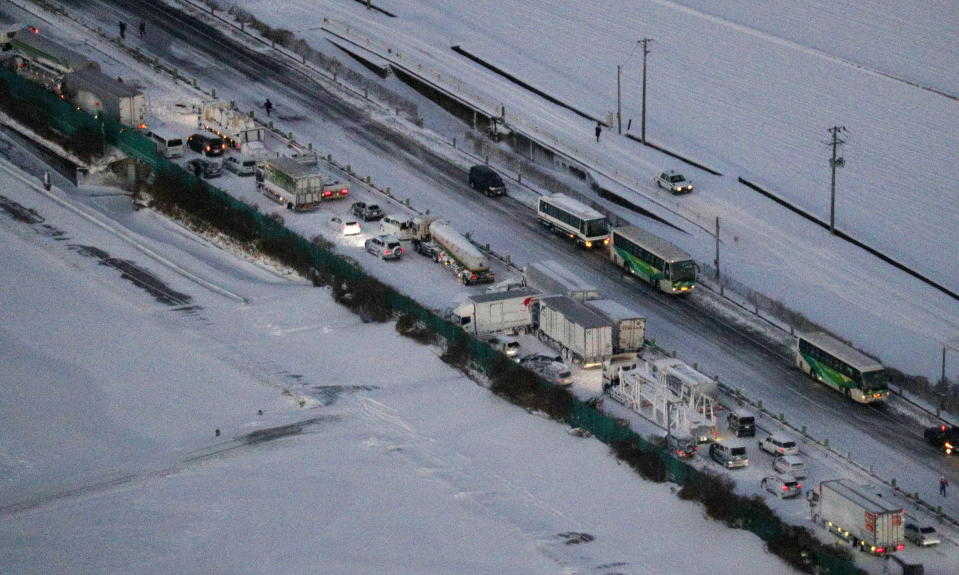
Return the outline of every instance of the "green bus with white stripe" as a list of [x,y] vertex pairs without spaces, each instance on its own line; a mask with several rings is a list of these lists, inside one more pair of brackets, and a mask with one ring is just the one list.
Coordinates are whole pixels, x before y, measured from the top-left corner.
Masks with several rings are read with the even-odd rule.
[[848,345],[825,333],[815,332],[797,337],[795,356],[797,366],[810,377],[844,394],[851,399],[860,403],[869,403],[886,400],[890,394],[887,372],[882,364]]
[[636,226],[626,226],[613,229],[611,234],[610,255],[613,262],[625,272],[639,277],[666,294],[685,294],[690,292],[696,287],[696,264],[688,254],[676,246]]

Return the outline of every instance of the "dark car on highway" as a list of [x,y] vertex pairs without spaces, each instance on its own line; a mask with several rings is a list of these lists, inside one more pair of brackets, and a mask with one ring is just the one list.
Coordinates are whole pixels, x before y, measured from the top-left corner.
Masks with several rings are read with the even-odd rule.
[[214,134],[196,133],[188,137],[188,147],[193,151],[204,154],[206,156],[221,156],[226,148],[226,144],[222,138]]

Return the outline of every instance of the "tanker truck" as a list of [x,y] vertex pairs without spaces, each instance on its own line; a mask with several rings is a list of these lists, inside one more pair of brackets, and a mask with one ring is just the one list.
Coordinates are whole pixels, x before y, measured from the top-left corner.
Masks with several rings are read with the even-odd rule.
[[412,241],[414,250],[442,264],[448,269],[465,285],[495,282],[495,274],[490,268],[488,258],[464,236],[447,224],[430,217],[417,216],[410,218],[393,215],[388,215],[380,222],[381,233],[395,234],[399,239],[408,239]]

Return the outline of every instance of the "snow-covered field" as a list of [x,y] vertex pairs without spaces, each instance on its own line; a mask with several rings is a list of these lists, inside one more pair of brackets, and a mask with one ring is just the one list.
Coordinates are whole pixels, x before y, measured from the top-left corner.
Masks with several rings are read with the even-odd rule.
[[[705,520],[699,506],[678,501],[668,485],[648,484],[610,457],[604,444],[567,435],[565,427],[510,406],[438,360],[436,351],[397,336],[392,325],[366,324],[333,302],[326,292],[240,259],[146,210],[133,213],[124,196],[78,197],[76,190],[55,193],[58,203],[19,181],[4,165],[4,198],[34,211],[35,224],[0,214],[0,233],[4,246],[0,291],[4,320],[0,339],[0,573],[319,573],[691,573],[790,572],[753,535]],[[94,256],[91,247],[131,263],[180,296],[176,305],[164,304]],[[249,300],[244,304],[191,281],[145,251],[178,263],[188,273]],[[683,552],[689,541],[696,541],[696,553]],[[95,202],[102,211],[95,213],[82,203]]]

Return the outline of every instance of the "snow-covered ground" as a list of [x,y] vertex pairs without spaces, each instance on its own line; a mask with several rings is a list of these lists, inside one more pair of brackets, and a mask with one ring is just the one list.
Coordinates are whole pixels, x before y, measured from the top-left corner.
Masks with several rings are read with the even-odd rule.
[[[523,1],[503,10],[501,1],[423,2],[388,0],[381,5],[397,16],[393,19],[354,2],[288,2],[279,10],[273,2],[246,0],[237,4],[275,27],[289,29],[321,50],[327,47],[325,25],[492,109],[506,108],[507,121],[560,147],[604,174],[679,212],[685,233],[657,229],[705,262],[713,260],[715,218],[722,220],[723,272],[799,311],[898,368],[937,378],[943,345],[959,348],[959,302],[845,243],[735,182],[741,175],[825,220],[829,220],[829,127],[846,127],[841,155],[848,161],[837,177],[837,227],[954,291],[959,290],[959,260],[949,253],[959,242],[959,174],[954,152],[959,146],[955,61],[959,47],[953,38],[959,14],[949,2],[928,3],[919,8],[892,2],[873,3],[867,9],[857,2],[802,3],[602,2]],[[635,41],[652,36],[648,85],[648,138],[722,171],[725,177],[713,177],[606,131],[599,145],[593,141],[592,122],[552,105],[449,50],[457,45],[562,100],[601,119],[616,108],[616,65],[623,65],[623,123],[632,118],[632,135],[639,133],[642,54]],[[695,194],[677,199],[656,190],[651,178],[663,168],[683,169],[699,185]],[[394,169],[383,170],[372,161],[361,165],[371,174],[405,188]],[[321,138],[317,139],[336,153],[345,140]],[[449,216],[470,222],[469,214],[452,212]],[[490,233],[510,251],[509,239]],[[647,226],[648,221],[624,213],[625,217]]]
[[[57,202],[22,182],[3,165],[4,197],[34,212],[33,224],[0,213],[3,261],[0,290],[4,320],[0,336],[0,569],[4,573],[265,573],[538,573],[581,572],[614,573],[789,572],[753,535],[704,520],[700,506],[679,501],[668,486],[645,483],[611,457],[603,443],[569,436],[565,427],[511,406],[438,360],[436,352],[397,335],[392,325],[367,324],[334,303],[327,293],[233,255],[146,210],[132,212],[126,196],[77,197],[77,191],[54,191]],[[163,303],[94,256],[93,248],[137,266],[180,296],[174,305]],[[212,285],[247,298],[244,304],[187,278],[162,262],[167,258]],[[679,552],[695,540],[696,553]],[[99,214],[83,204],[97,202]]]

